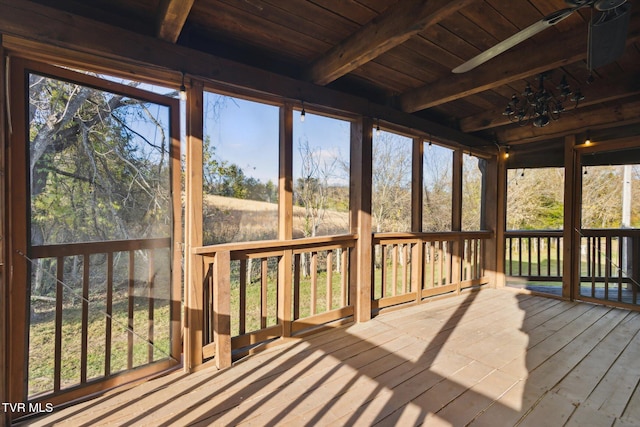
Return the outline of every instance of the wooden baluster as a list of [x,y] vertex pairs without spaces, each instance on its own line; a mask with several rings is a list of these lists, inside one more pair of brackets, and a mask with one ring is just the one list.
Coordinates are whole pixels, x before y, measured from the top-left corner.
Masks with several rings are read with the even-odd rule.
[[317,311],[317,252],[312,252],[311,257],[311,304],[311,309],[310,314],[315,315]]
[[537,248],[536,246],[537,262],[537,276],[541,276],[541,248],[540,244],[541,240],[540,237],[536,237],[536,242]]
[[296,320],[300,318],[300,290],[301,268],[301,255],[298,253],[294,254],[294,258],[293,291],[293,320]]
[[409,279],[409,265],[410,267],[409,257],[408,244],[404,244],[402,247],[403,260],[404,260],[403,266],[402,283],[402,293],[405,294],[408,292],[408,287],[411,287],[408,285]]
[[133,366],[133,360],[134,338],[133,334],[134,328],[134,303],[135,269],[135,251],[131,250],[129,254],[128,290],[128,318],[127,341],[127,369],[131,369]]
[[436,266],[435,261],[435,254],[436,256],[435,248],[435,244],[437,243],[433,242],[433,241],[429,243],[430,266],[430,280],[431,288],[435,287],[435,279],[436,281],[435,270]]
[[154,359],[154,308],[155,304],[154,293],[155,271],[155,251],[151,248],[148,252],[149,256],[148,277],[148,332],[148,362],[151,363]]
[[326,264],[326,275],[327,273],[326,282],[326,311],[330,311],[332,308],[332,300],[333,298],[332,293],[333,279],[332,281],[333,269],[333,251],[327,251]]
[[595,298],[596,282],[596,252],[597,248],[596,241],[597,237],[593,237],[592,252],[591,257],[592,255],[591,261],[592,269],[591,267],[592,273],[591,277],[592,279],[592,283],[591,296]]
[[57,257],[56,266],[56,277],[57,281],[56,286],[56,301],[55,324],[55,339],[54,362],[54,391],[59,391],[61,387],[61,372],[62,350],[62,317],[63,307],[64,289],[62,284],[64,280],[64,257]]
[[560,238],[557,238],[556,251],[557,262],[556,269],[557,267],[556,276],[560,277],[563,275],[561,274],[563,267],[563,265],[565,261],[561,258],[562,250],[561,246],[562,238],[558,237]]
[[624,266],[623,265],[623,261],[624,239],[626,238],[621,236],[618,240],[618,259],[617,263],[618,267],[618,301],[622,301],[622,292],[623,274],[622,274]]
[[341,252],[341,261],[342,265],[341,272],[341,307],[346,307],[348,304],[348,269],[349,249],[345,248]]
[[611,236],[607,236],[605,239],[605,262],[604,295],[604,299],[607,300],[609,299],[609,283],[611,275],[611,260],[612,252],[611,247],[612,243]]
[[261,328],[265,329],[267,325],[268,303],[267,293],[268,291],[268,258],[262,258],[261,263],[261,291],[260,322]]
[[393,244],[391,248],[393,253],[391,254],[392,260],[392,275],[391,280],[392,290],[391,295],[396,297],[397,292],[398,276],[397,272],[398,268],[398,244]]
[[246,297],[247,291],[247,275],[250,279],[250,273],[248,276],[247,272],[248,264],[246,259],[240,259],[239,284],[239,317],[238,322],[239,330],[239,335],[242,335],[246,333],[246,307],[247,301]]
[[112,331],[113,301],[113,288],[114,270],[113,266],[114,260],[113,252],[109,252],[107,255],[107,266],[106,313],[105,338],[105,363],[104,372],[105,376],[109,376],[111,373],[111,360],[112,338]]
[[90,270],[90,255],[83,255],[83,268],[82,291],[82,313],[81,336],[81,369],[80,382],[83,384],[87,382],[88,349],[88,332],[89,310],[89,304],[88,306],[89,296]]

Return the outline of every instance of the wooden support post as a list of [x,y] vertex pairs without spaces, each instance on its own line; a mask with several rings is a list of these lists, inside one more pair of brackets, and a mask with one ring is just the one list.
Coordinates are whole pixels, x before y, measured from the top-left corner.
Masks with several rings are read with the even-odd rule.
[[423,212],[423,175],[424,163],[423,159],[424,153],[424,142],[422,138],[413,138],[412,155],[412,171],[411,194],[411,232],[422,232]]
[[188,372],[202,363],[203,332],[204,320],[203,281],[204,275],[202,258],[193,255],[192,249],[203,245],[203,220],[202,216],[203,194],[203,85],[199,82],[188,87],[187,102],[187,137],[186,160],[186,192],[185,237],[186,248],[185,261],[186,280],[185,303],[186,307],[185,318],[184,369]]
[[[462,227],[462,200],[463,182],[462,178],[463,170],[463,151],[460,149],[455,149],[453,157],[452,182],[452,231],[461,231]],[[457,293],[460,293],[461,272],[464,247],[464,240],[457,238],[453,242],[451,257],[451,277],[452,283],[456,284]]]
[[[422,232],[423,214],[423,197],[424,151],[424,140],[421,138],[414,138],[412,152],[412,180],[411,187],[412,197],[411,232]],[[412,246],[411,251],[412,272],[411,273],[411,290],[416,292],[416,303],[422,300],[423,279],[424,261],[423,259],[424,247],[424,242],[418,242]]]
[[282,240],[288,240],[292,239],[293,222],[293,109],[291,104],[288,103],[280,108],[279,119],[279,157],[278,214],[278,238]]
[[[7,301],[8,339],[11,343],[7,348],[7,379],[8,395],[6,401],[15,403],[26,401],[27,394],[26,381],[27,376],[26,362],[28,347],[29,299],[28,284],[30,280],[28,261],[25,257],[28,252],[28,215],[26,211],[30,192],[25,171],[29,164],[25,147],[29,137],[25,134],[27,117],[25,117],[27,96],[22,88],[26,87],[26,76],[20,63],[13,58],[10,65],[11,90],[9,94],[11,108],[11,124],[12,132],[8,141],[9,146],[7,160],[8,169],[5,174],[7,188],[12,189],[9,196],[8,227],[11,231],[7,245],[7,283],[9,296]],[[20,122],[23,126],[16,126]]]
[[[293,220],[293,109],[289,102],[280,108],[280,116],[279,125],[280,129],[279,154],[278,217],[278,238],[282,240],[292,240]],[[292,250],[287,250],[279,261],[278,272],[278,322],[282,327],[282,337],[289,337],[292,333],[292,306],[293,262],[293,254]]]
[[629,245],[633,248],[629,251],[631,252],[631,256],[629,257],[631,266],[631,278],[632,282],[630,285],[633,291],[633,300],[635,304],[637,301],[638,284],[640,284],[640,236],[635,235],[628,240],[630,240]]
[[373,120],[367,117],[363,117],[351,124],[350,189],[351,232],[356,233],[358,237],[355,248],[351,252],[350,273],[351,303],[355,305],[355,321],[360,322],[371,320],[372,253],[372,222],[371,218],[372,182],[372,136]]
[[215,364],[218,369],[223,369],[231,366],[232,361],[231,346],[231,317],[230,288],[230,251],[222,251],[216,253],[214,260],[213,279],[213,314],[215,357]]
[[563,235],[563,253],[562,251],[563,262],[562,297],[569,299],[574,299],[579,291],[580,273],[580,248],[581,240],[578,231],[580,227],[581,175],[580,159],[575,149],[575,135],[570,135],[565,137],[564,156],[564,166],[565,170],[564,183],[564,212]]
[[[5,124],[6,120],[5,100],[6,96],[5,90],[6,86],[5,59],[4,50],[2,44],[2,36],[0,33],[0,402],[8,402],[7,386],[8,380],[6,351],[8,348],[8,333],[7,329],[8,321],[7,317],[8,289],[5,270],[6,257],[5,211],[7,204],[5,190],[6,186],[5,179],[6,163],[5,159],[6,147],[6,138],[7,132]],[[4,412],[0,417],[0,427],[2,427],[9,424],[8,412]]]
[[505,286],[505,240],[506,218],[506,164],[504,159],[499,155],[486,161],[484,177],[483,207],[482,208],[483,214],[482,229],[494,232],[492,238],[483,245],[484,268],[491,284],[498,288]]
[[182,273],[183,269],[183,262],[187,257],[184,251],[183,241],[184,241],[182,214],[182,165],[181,139],[180,100],[171,105],[170,125],[171,139],[170,155],[171,159],[171,171],[172,175],[171,186],[173,217],[172,260],[171,310],[170,327],[170,354],[177,361],[181,360],[183,351],[182,328],[182,300],[187,295],[183,295],[184,290]]

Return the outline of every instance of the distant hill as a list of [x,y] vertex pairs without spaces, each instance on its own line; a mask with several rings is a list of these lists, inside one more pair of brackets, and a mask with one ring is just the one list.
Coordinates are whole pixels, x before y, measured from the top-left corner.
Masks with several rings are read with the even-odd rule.
[[[273,239],[277,238],[277,222],[278,208],[277,204],[267,202],[234,198],[214,195],[205,195],[203,199],[204,225],[204,244],[211,244],[238,241]],[[323,235],[349,233],[349,212],[325,211],[323,222],[318,234]],[[303,236],[303,226],[305,218],[305,208],[294,205],[293,216],[294,228],[293,233],[295,239]]]

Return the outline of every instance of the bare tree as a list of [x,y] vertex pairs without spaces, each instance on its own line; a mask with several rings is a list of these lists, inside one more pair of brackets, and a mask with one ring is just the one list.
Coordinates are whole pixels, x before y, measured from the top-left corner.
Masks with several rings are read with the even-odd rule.
[[[144,102],[73,83],[32,74],[29,80],[29,146],[31,217],[31,244],[35,245],[100,240],[167,235],[171,220],[169,196],[169,138],[160,122]],[[33,290],[38,291],[42,281],[41,260],[34,266],[36,275]],[[152,139],[143,134],[153,134]]]
[[334,174],[338,160],[335,156],[325,156],[322,150],[318,148],[311,148],[308,139],[299,140],[298,149],[301,160],[301,166],[300,177],[296,183],[296,203],[304,208],[304,216],[303,233],[305,237],[309,237],[316,236],[319,228],[323,222],[326,214],[330,195],[330,181]]
[[391,133],[383,132],[374,141],[373,151],[372,186],[372,215],[377,232],[386,231],[406,231],[410,229],[411,207],[411,153],[412,148],[411,141]]
[[423,219],[422,230],[430,232],[451,230],[452,188],[452,176],[453,154],[452,150],[434,145],[430,146],[425,152],[423,160],[424,169],[423,190]]
[[[324,220],[330,195],[329,186],[330,180],[333,176],[338,160],[335,156],[325,156],[320,148],[311,148],[307,138],[299,140],[298,149],[301,160],[301,166],[300,177],[297,181],[295,194],[296,204],[301,205],[304,209],[303,236],[312,237],[317,235],[318,231]],[[310,265],[307,253],[302,253],[302,271],[305,276],[310,275]]]

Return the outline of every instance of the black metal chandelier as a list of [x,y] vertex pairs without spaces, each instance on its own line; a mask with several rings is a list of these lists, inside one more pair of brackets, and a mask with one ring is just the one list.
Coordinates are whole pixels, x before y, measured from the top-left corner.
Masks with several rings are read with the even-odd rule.
[[511,122],[524,126],[530,122],[536,127],[543,127],[548,125],[551,120],[558,120],[561,114],[566,111],[563,105],[563,103],[569,100],[575,103],[572,109],[577,108],[578,104],[584,97],[579,88],[573,93],[567,81],[566,76],[563,76],[560,83],[557,87],[559,94],[557,95],[545,88],[544,82],[548,77],[548,73],[543,73],[538,76],[538,88],[535,92],[528,82],[520,99],[515,93],[507,105],[503,114],[508,117]]

